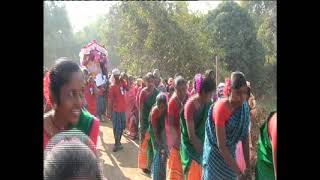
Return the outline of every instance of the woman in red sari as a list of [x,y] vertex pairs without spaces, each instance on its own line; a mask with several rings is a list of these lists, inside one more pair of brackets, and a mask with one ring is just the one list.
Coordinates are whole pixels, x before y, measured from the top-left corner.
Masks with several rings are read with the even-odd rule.
[[137,120],[138,110],[136,106],[136,101],[135,103],[136,98],[137,88],[133,82],[133,77],[131,76],[129,76],[128,85],[128,90],[125,95],[126,101],[126,125],[127,129],[129,132],[129,137],[134,140],[137,138],[137,124],[138,124]]
[[[136,100],[136,106],[138,110],[140,109],[140,106],[139,99],[141,91],[145,86],[145,84],[142,78],[138,78],[137,81],[137,85]],[[138,114],[138,118],[139,118],[139,114]],[[139,119],[138,120],[139,123]],[[139,113],[139,110],[138,112]]]
[[93,77],[91,76],[89,76],[84,88],[84,96],[87,104],[86,105],[87,110],[93,115],[96,116],[97,114],[97,99],[98,87],[97,89],[96,84]]
[[155,81],[154,83],[155,78],[151,72],[149,72],[145,77],[146,83],[146,87],[142,89],[140,94],[139,101],[139,126],[140,142],[138,158],[138,168],[143,169],[141,170],[145,173],[149,173],[150,172],[153,159],[153,152],[152,145],[149,132],[147,130],[150,124],[149,120],[149,116],[152,106],[156,103],[156,99],[157,95],[161,92],[155,87]]
[[179,76],[175,78],[174,86],[175,90],[169,101],[168,106],[168,117],[165,122],[165,126],[167,139],[167,143],[169,152],[169,158],[167,164],[167,180],[175,180],[183,179],[182,164],[181,165],[180,150],[181,135],[180,126],[180,120],[179,113],[183,108],[188,98],[187,91],[187,83],[183,77]]

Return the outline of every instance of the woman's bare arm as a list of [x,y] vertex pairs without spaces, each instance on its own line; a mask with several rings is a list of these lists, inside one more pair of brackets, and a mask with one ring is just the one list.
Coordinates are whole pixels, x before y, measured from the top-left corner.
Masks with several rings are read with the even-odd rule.
[[242,140],[242,144],[244,157],[246,165],[246,168],[250,168],[250,158],[249,143],[249,135],[244,139]]

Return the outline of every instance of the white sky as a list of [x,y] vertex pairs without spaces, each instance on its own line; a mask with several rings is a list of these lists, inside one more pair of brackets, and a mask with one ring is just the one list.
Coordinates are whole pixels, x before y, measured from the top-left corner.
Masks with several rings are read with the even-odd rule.
[[[118,3],[120,1],[63,1],[65,2],[60,2],[65,4],[68,12],[69,19],[73,28],[73,31],[76,32],[80,31],[80,30],[91,22],[95,20],[98,16],[106,14],[111,6],[114,4]],[[223,1],[190,1],[189,4],[189,10],[193,12],[199,11],[203,13],[207,13],[207,11],[216,8],[218,4],[222,2]]]

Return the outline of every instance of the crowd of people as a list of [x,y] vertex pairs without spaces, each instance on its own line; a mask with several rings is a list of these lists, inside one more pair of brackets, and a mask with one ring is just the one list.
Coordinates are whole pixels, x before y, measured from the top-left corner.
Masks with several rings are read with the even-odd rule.
[[[123,150],[121,139],[125,132],[131,140],[139,139],[138,168],[147,174],[151,174],[152,179],[250,179],[251,175],[250,166],[250,147],[254,142],[250,141],[250,127],[254,122],[256,103],[249,83],[242,72],[237,71],[233,73],[216,87],[216,81],[213,70],[208,70],[203,73],[196,74],[192,80],[186,80],[182,74],[178,73],[167,79],[163,79],[158,68],[142,77],[135,77],[122,72],[118,69],[113,69],[106,83],[97,87],[93,76],[86,70],[67,58],[60,58],[51,69],[45,72],[44,77],[44,145],[45,153],[44,164],[45,178],[49,179],[55,176],[68,178],[85,177],[96,177],[93,179],[102,179],[101,170],[98,159],[95,155],[100,123],[111,120],[113,126],[114,142],[113,153]],[[257,150],[256,179],[276,179],[276,153],[277,119],[276,112],[272,112],[262,127]],[[53,161],[62,161],[67,163],[60,168],[69,168],[78,173],[69,173],[65,170],[57,170],[58,166],[52,166]],[[62,148],[67,146],[82,150],[77,151],[71,156],[72,151],[63,152]],[[74,156],[86,156],[88,164],[83,163],[81,158],[70,158]],[[75,167],[69,167],[68,160],[82,165]],[[83,136],[87,136],[86,143],[83,142]],[[75,136],[74,129],[78,130]],[[56,176],[53,172],[59,172]],[[64,159],[67,155],[71,157]],[[65,136],[61,138],[63,132]],[[79,136],[80,131],[83,135]]]

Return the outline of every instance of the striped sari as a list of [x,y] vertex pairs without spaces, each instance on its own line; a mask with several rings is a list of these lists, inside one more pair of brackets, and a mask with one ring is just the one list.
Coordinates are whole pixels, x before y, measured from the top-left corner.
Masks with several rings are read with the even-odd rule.
[[[201,166],[202,158],[202,154],[198,154],[192,144],[189,138],[187,130],[186,121],[184,115],[184,109],[180,114],[180,120],[181,138],[180,151],[181,161],[183,172],[185,179],[200,179],[201,177],[201,173],[202,169]],[[209,104],[202,105],[199,110],[196,111],[195,116],[195,120],[194,124],[196,132],[195,133],[202,143],[204,142],[205,126],[206,118],[207,120],[208,111],[210,107],[211,103],[207,103]]]
[[151,119],[151,114],[153,113],[150,113],[149,118],[149,126],[148,131],[150,135],[151,142],[154,154],[152,165],[152,171],[151,169],[152,175],[152,179],[155,180],[165,180],[166,176],[166,160],[161,157],[160,149],[167,149],[166,146],[165,125],[164,124],[166,116],[162,116],[158,117],[156,128],[157,128],[160,133],[161,131],[160,136],[161,144],[156,144],[155,133],[152,126]]
[[[202,179],[207,180],[212,179],[219,180],[223,180],[227,179],[234,180],[237,178],[236,173],[227,165],[222,156],[218,147],[217,142],[215,126],[212,116],[213,110],[213,105],[210,109],[206,123],[205,137],[203,155],[203,175]],[[226,132],[226,143],[228,148],[232,156],[235,160],[235,157],[236,146],[239,141],[244,139],[248,137],[249,119],[249,107],[247,102],[244,102],[241,108],[232,114],[230,118],[227,122],[225,126]]]
[[[140,139],[141,145],[140,143],[138,158],[138,167],[141,169],[146,169],[150,170],[151,168],[152,161],[154,156],[153,151],[152,145],[150,137],[150,134],[147,130],[143,139],[141,137]],[[145,128],[148,128],[149,126],[149,115],[151,111],[152,106],[154,105],[156,101],[156,97],[159,93],[159,90],[155,89],[152,95],[149,95],[149,96],[143,104],[142,119]],[[139,128],[141,131],[141,125],[139,122]]]

